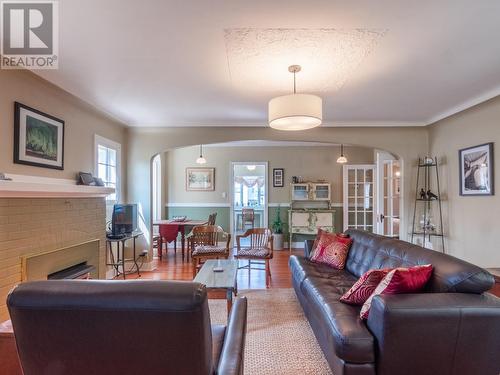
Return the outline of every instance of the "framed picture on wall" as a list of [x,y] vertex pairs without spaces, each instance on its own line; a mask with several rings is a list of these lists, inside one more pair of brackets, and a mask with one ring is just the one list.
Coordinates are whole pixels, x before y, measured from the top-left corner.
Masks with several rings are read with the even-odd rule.
[[15,102],[14,125],[14,163],[23,164],[40,167],[64,170],[64,121],[52,116],[17,102]]
[[215,190],[215,168],[197,168],[193,167],[191,168],[186,168],[186,191],[211,191]]
[[282,168],[274,168],[273,171],[273,187],[284,187],[284,169]]
[[460,179],[460,195],[465,196],[490,195],[494,195],[494,175],[493,142],[480,145],[459,150],[459,163],[460,169],[459,173]]

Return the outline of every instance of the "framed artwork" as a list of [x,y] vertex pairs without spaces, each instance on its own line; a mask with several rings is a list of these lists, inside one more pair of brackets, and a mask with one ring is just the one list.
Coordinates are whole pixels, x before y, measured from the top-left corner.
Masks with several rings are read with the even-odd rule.
[[284,169],[282,168],[274,168],[273,171],[273,187],[284,187]]
[[52,116],[17,102],[15,102],[14,125],[14,163],[23,164],[40,167],[64,170],[64,121]]
[[493,146],[493,142],[484,144],[459,150],[459,163],[460,169],[459,173],[460,179],[460,195],[465,196],[490,195],[494,195],[494,169]]
[[215,190],[215,168],[196,168],[186,168],[186,191],[211,191]]

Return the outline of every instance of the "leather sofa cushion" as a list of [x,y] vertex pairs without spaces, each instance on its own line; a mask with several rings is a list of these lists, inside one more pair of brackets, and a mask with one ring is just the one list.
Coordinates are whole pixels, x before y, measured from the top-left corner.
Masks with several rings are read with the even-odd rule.
[[[315,264],[303,258],[298,258],[292,270],[302,266],[302,271],[307,273],[307,277],[302,281],[301,290],[312,312],[319,320],[323,322],[327,337],[332,340],[336,356],[347,362],[356,363],[370,363],[375,361],[374,346],[374,339],[364,323],[359,318],[360,307],[348,305],[340,302],[340,297],[356,282],[356,277],[343,270],[330,269],[329,272]],[[312,266],[315,270],[310,272]]]
[[312,262],[306,258],[302,257],[295,256],[291,256],[289,261],[290,265],[290,269],[292,274],[292,278],[299,284],[307,277],[319,277],[326,278],[333,277],[338,274],[339,270],[335,269],[330,266],[323,264],[316,263]]
[[434,271],[426,287],[426,291],[437,292],[481,293],[492,288],[494,281],[493,276],[483,269],[467,262],[446,254],[431,250],[399,240],[389,238],[358,230],[349,230],[345,232],[354,240],[346,262],[346,270],[358,277],[371,269],[393,268],[400,267],[410,267],[418,265],[433,264]]

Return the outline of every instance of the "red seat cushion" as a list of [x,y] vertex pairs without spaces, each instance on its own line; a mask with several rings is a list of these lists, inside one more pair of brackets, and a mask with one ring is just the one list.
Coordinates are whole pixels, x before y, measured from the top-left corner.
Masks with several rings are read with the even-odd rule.
[[369,297],[375,290],[381,281],[392,269],[379,269],[381,270],[373,269],[375,270],[370,270],[363,274],[356,282],[340,299],[342,302],[354,305],[363,305]]
[[387,274],[379,284],[363,305],[360,312],[360,317],[363,319],[367,319],[373,298],[377,295],[390,294],[396,294],[416,292],[422,289],[430,278],[432,273],[433,266],[429,264],[428,265],[416,266],[408,268],[396,268],[387,273]]
[[322,232],[317,245],[316,249],[311,257],[311,261],[318,263],[323,263],[337,269],[342,269],[344,268],[348,253],[352,243],[352,239],[341,235],[333,234],[326,232]]

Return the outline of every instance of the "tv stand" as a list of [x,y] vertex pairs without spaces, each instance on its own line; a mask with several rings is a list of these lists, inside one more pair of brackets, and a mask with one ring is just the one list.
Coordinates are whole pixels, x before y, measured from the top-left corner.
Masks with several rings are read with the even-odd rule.
[[[140,268],[137,262],[136,247],[136,239],[144,233],[140,232],[134,232],[132,233],[124,234],[119,238],[114,238],[117,235],[107,236],[106,241],[106,249],[107,253],[106,258],[106,265],[114,267],[115,273],[115,277],[122,275],[125,280],[127,274],[136,273],[140,278]],[[125,243],[130,240],[133,240],[133,258],[125,259]],[[130,271],[126,271],[125,266],[125,261],[131,261],[134,263]],[[113,250],[113,243],[116,243],[116,260]]]

